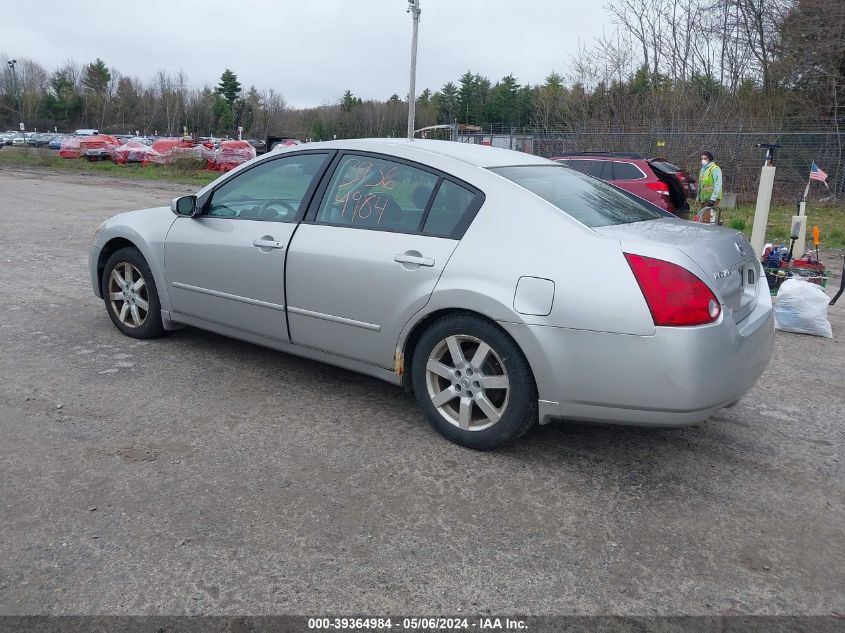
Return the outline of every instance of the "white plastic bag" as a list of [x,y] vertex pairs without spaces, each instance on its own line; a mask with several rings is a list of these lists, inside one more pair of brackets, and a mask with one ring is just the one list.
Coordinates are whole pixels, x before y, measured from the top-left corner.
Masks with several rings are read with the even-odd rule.
[[775,329],[785,331],[827,337],[832,337],[832,329],[827,317],[827,307],[830,300],[822,287],[816,284],[793,278],[783,282],[778,291],[776,304],[774,310],[774,319]]

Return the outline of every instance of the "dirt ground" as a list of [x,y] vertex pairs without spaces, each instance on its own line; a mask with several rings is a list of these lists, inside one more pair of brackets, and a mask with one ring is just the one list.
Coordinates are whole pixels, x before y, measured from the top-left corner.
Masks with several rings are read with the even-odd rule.
[[[373,379],[189,328],[151,342],[120,336],[90,288],[86,256],[94,227],[116,212],[163,204],[191,187],[33,170],[1,169],[0,174],[0,472],[0,614],[456,613],[593,614],[845,614],[845,388],[845,298],[829,311],[834,340],[777,332],[774,358],[758,385],[739,403],[696,428],[662,431],[557,423],[542,427],[508,449],[482,454],[450,445],[430,428],[408,394]],[[827,263],[842,270],[836,253],[826,253]]]

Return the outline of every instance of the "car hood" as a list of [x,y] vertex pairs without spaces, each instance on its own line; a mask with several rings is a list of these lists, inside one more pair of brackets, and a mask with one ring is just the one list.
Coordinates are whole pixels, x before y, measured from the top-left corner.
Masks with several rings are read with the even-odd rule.
[[121,235],[128,238],[135,234],[153,237],[154,240],[163,239],[176,217],[171,211],[169,205],[119,213],[106,220],[99,228],[100,232],[106,231],[106,237]]
[[119,213],[109,219],[109,224],[117,224],[123,222],[133,222],[147,220],[163,219],[169,216],[175,218],[169,206],[161,206],[142,209]]

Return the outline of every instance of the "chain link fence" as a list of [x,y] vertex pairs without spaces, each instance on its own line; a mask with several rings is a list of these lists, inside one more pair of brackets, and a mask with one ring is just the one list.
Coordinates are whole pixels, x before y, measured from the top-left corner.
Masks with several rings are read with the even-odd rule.
[[530,152],[545,157],[552,157],[563,153],[595,151],[637,152],[646,157],[661,157],[688,170],[694,175],[698,174],[700,153],[704,150],[712,151],[723,172],[724,191],[737,193],[739,203],[752,203],[756,197],[759,176],[766,152],[754,146],[760,143],[779,143],[782,147],[777,151],[775,163],[777,167],[774,197],[779,202],[793,201],[803,194],[813,161],[827,173],[829,189],[819,182],[812,182],[810,197],[815,200],[823,200],[839,205],[845,204],[845,133],[827,130],[775,131],[748,131],[739,126],[736,130],[700,131],[630,130],[615,128],[600,129],[595,127],[552,129],[486,127],[478,134],[462,135],[462,139],[471,142],[489,141],[494,145]]

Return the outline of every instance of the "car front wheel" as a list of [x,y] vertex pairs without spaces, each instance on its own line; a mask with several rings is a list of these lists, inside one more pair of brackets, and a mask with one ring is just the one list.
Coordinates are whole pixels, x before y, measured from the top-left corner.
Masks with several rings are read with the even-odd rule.
[[147,262],[136,248],[128,247],[117,251],[110,256],[105,266],[102,281],[102,292],[109,316],[116,327],[124,334],[133,338],[146,339],[160,336],[164,331],[161,318],[161,308],[154,280]]
[[530,429],[537,417],[537,390],[528,362],[515,342],[497,325],[479,317],[459,314],[445,317],[432,324],[420,338],[413,355],[411,378],[416,399],[435,429],[451,441],[470,448],[481,450],[495,449],[517,439]]

